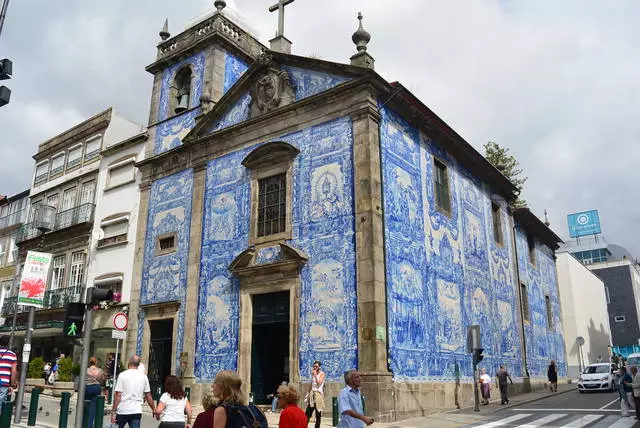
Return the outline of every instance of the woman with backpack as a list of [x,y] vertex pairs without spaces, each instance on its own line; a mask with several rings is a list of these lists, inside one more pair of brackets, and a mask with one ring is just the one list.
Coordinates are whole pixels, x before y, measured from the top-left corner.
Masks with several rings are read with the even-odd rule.
[[241,390],[242,382],[240,378],[235,372],[229,371],[220,371],[216,376],[212,388],[214,396],[219,400],[219,404],[214,413],[214,427],[238,428],[251,426],[252,427],[268,428],[266,418],[262,412],[253,404],[247,405],[247,401]]
[[165,380],[164,387],[165,392],[163,393],[155,410],[156,417],[160,422],[159,428],[185,428],[185,412],[187,416],[187,422],[186,427],[190,427],[192,415],[192,408],[179,378],[175,376],[167,376]]

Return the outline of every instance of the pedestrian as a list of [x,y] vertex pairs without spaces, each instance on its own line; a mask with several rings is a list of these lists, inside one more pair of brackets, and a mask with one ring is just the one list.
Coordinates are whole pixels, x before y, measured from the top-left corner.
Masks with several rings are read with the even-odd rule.
[[45,383],[48,383],[50,374],[51,374],[52,366],[50,362],[46,362],[43,369],[44,375]]
[[497,383],[500,390],[501,398],[501,405],[507,404],[509,403],[508,392],[508,387],[509,385],[508,380],[512,385],[513,383],[509,373],[504,365],[500,365],[500,369],[496,375],[498,381]]
[[547,374],[548,380],[550,384],[550,388],[551,392],[557,392],[557,388],[558,376],[557,366],[554,360],[551,360],[551,361],[548,367]]
[[91,402],[89,410],[89,427],[93,426],[93,422],[95,417],[96,407],[96,397],[100,396],[102,391],[102,386],[106,380],[106,376],[101,368],[97,367],[97,361],[96,357],[91,357],[89,360],[89,367],[87,368],[85,394],[85,400],[90,400]]
[[619,389],[621,405],[621,416],[625,417],[629,417],[629,410],[633,409],[632,403],[633,401],[633,379],[624,366],[619,369],[620,375],[620,385]]
[[140,359],[136,356],[131,356],[128,362],[128,369],[118,375],[115,388],[115,393],[112,410],[111,422],[117,424],[118,428],[123,428],[127,423],[130,428],[140,428],[142,413],[142,407],[143,401],[147,402],[152,412],[155,412],[155,406],[154,401],[151,395],[149,382],[147,376],[138,370]]
[[635,407],[636,415],[636,419],[640,419],[640,375],[636,366],[631,367],[631,371],[633,378],[632,384],[633,392],[633,396]]
[[9,342],[9,336],[4,335],[0,337],[0,412],[2,409],[2,405],[17,386],[16,382],[17,376],[17,357],[15,353],[8,348]]
[[[267,399],[272,399],[272,401],[270,413],[276,413],[276,412],[278,408],[278,402],[279,398],[278,395],[277,391],[272,394],[267,395]],[[282,385],[287,385],[287,381],[283,381],[279,386],[278,384],[278,388]]]
[[319,428],[321,423],[321,416],[324,405],[324,385],[326,377],[325,373],[321,369],[322,365],[320,361],[314,361],[311,373],[311,383],[308,395],[308,404],[305,412],[307,417],[307,422],[309,422],[313,413],[315,412],[315,428]]
[[187,416],[187,426],[191,425],[192,413],[192,407],[187,397],[180,380],[178,377],[172,375],[166,377],[164,384],[164,392],[161,397],[155,411],[156,418],[160,421],[159,428],[185,428],[185,412]]
[[146,375],[147,375],[147,371],[145,366],[141,360],[141,357],[137,356],[140,360],[140,363],[138,367],[138,370],[142,372]]
[[214,413],[218,403],[215,397],[212,392],[204,393],[201,403],[203,408],[203,412],[199,413],[196,418],[192,428],[209,428],[213,427],[214,421]]
[[486,368],[481,368],[481,375],[479,379],[480,383],[481,390],[481,394],[483,399],[483,404],[488,405],[489,403],[491,387],[491,378],[486,372]]
[[294,386],[288,385],[281,385],[277,391],[279,399],[278,400],[278,405],[282,410],[279,420],[279,428],[307,428],[308,424],[308,418],[305,412],[297,406],[300,398],[300,393]]
[[212,386],[213,394],[218,400],[219,404],[214,413],[214,427],[237,428],[245,426],[250,426],[254,428],[266,428],[268,427],[265,415],[253,404],[247,405],[247,401],[241,390],[242,382],[239,376],[234,371],[219,371],[215,378]]
[[341,390],[338,401],[340,418],[337,426],[340,428],[360,428],[374,423],[374,419],[363,414],[362,399],[360,388],[362,380],[360,374],[357,370],[353,369],[344,373],[344,379],[347,386]]

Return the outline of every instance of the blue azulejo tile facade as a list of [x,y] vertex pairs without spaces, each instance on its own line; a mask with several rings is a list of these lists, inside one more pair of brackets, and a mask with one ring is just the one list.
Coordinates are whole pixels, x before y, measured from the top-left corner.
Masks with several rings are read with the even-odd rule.
[[157,121],[161,121],[169,117],[169,103],[170,89],[178,72],[185,67],[190,67],[192,77],[190,95],[189,108],[199,105],[199,101],[202,91],[205,68],[205,61],[206,57],[204,52],[199,52],[178,62],[167,68],[163,72]]
[[[301,272],[299,343],[300,374],[306,373],[313,360],[320,359],[330,379],[340,380],[345,367],[357,367],[357,317],[353,185],[353,148],[352,125],[350,119],[342,118],[275,139],[290,144],[301,150],[293,164],[292,212],[293,238],[287,244],[304,252],[310,257]],[[206,181],[196,341],[195,375],[199,381],[209,381],[221,369],[237,370],[239,317],[239,280],[228,271],[230,262],[248,246],[250,214],[250,172],[240,163],[255,146],[221,156],[209,162]],[[281,257],[279,246],[261,248],[253,263],[273,263]]]
[[242,76],[247,70],[249,66],[246,62],[238,58],[232,54],[225,51],[225,67],[224,80],[223,93],[226,93]]
[[566,359],[561,318],[561,311],[559,302],[557,278],[554,254],[549,248],[536,242],[531,256],[526,232],[520,228],[516,228],[516,235],[519,275],[520,282],[525,285],[528,299],[528,321],[524,322],[527,344],[527,364],[530,375],[540,377],[546,376],[547,366],[552,358],[558,365],[558,371],[561,376],[566,376]]
[[[140,299],[142,305],[176,301],[184,302],[186,290],[193,183],[193,170],[189,169],[153,182],[151,187],[149,203]],[[168,234],[175,234],[176,251],[164,254],[158,251],[157,238]],[[178,357],[182,350],[184,334],[184,304],[181,304],[178,316],[176,349]],[[140,350],[142,339],[141,332],[145,330],[139,327],[136,347]],[[141,313],[139,322],[143,324],[143,318]]]
[[[386,267],[389,338],[389,359],[396,380],[453,381],[460,379],[467,382],[472,375],[471,357],[466,352],[466,328],[475,323],[481,325],[485,359],[482,364],[491,372],[503,363],[517,376],[522,375],[522,369],[512,254],[509,238],[502,244],[494,243],[491,218],[491,201],[496,198],[484,184],[458,164],[455,159],[391,110],[383,109],[381,125],[381,153],[383,180]],[[436,208],[433,174],[434,156],[446,164],[452,205],[448,213]],[[510,237],[505,202],[501,208],[503,236]]]

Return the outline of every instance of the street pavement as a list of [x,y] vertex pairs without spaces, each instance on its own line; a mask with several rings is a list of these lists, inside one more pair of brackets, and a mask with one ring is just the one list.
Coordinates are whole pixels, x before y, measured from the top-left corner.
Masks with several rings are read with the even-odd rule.
[[[510,427],[531,428],[535,427],[604,428],[640,428],[640,422],[633,416],[626,418],[620,417],[620,405],[617,393],[603,392],[594,392],[579,394],[575,384],[560,384],[558,393],[551,393],[547,390],[540,390],[511,397],[509,405],[502,406],[497,399],[487,406],[481,406],[480,412],[474,412],[473,407],[431,415],[424,417],[389,423],[375,423],[372,427],[399,428],[506,428]],[[37,427],[57,427],[59,418],[59,399],[41,395],[38,414]],[[158,422],[146,411],[143,415],[142,427],[158,427]],[[279,413],[267,414],[270,427],[278,427]],[[75,417],[75,400],[73,399],[67,425],[72,428]],[[331,427],[331,414],[327,413],[323,419],[322,427]],[[110,417],[106,414],[104,427],[108,428],[110,424]],[[26,412],[22,424],[17,426],[26,426]],[[26,404],[30,403],[27,395]]]

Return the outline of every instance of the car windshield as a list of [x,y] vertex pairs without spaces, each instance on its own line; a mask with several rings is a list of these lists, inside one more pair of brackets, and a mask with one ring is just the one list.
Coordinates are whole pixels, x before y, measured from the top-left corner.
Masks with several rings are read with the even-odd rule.
[[609,373],[609,366],[605,365],[600,365],[598,366],[590,366],[586,367],[583,373],[585,374],[602,373]]
[[627,366],[638,366],[640,363],[640,357],[629,357],[627,360]]

